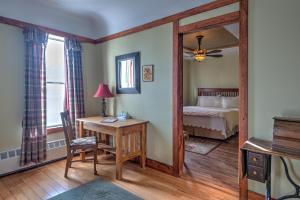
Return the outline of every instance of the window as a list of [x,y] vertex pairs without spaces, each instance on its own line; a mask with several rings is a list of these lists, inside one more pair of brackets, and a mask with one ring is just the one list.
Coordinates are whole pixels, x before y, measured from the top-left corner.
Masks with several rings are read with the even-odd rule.
[[46,77],[47,97],[46,101],[47,107],[47,128],[51,128],[61,126],[61,122],[60,113],[64,110],[65,88],[65,69],[64,42],[64,38],[53,35],[49,35],[48,41],[46,49],[46,58],[45,56],[46,64]]

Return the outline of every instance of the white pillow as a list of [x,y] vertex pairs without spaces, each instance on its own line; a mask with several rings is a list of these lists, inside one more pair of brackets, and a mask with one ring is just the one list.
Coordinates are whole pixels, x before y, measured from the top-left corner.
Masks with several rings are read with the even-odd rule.
[[221,107],[222,105],[221,101],[221,97],[219,96],[198,96],[198,99],[197,106],[206,107]]
[[238,108],[239,104],[239,97],[222,97],[222,107],[225,108]]

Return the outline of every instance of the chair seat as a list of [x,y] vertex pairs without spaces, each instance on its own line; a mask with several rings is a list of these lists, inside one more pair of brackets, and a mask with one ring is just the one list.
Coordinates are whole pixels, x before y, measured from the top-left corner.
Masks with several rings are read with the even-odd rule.
[[75,146],[76,144],[76,146],[87,145],[96,145],[96,137],[94,136],[90,136],[92,137],[88,137],[78,138],[74,140],[72,140],[71,146]]

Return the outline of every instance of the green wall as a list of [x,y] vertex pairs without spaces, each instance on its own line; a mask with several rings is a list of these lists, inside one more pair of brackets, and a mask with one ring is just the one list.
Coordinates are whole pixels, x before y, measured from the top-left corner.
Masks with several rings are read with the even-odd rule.
[[208,58],[201,62],[193,61],[184,61],[184,81],[184,93],[185,105],[196,105],[197,99],[197,88],[239,88],[239,56],[238,47],[231,48],[227,48],[222,50],[223,58]]
[[106,42],[98,45],[100,61],[100,66],[103,70],[104,82],[108,83],[110,87],[114,90],[116,84],[115,73],[115,56],[129,53],[139,51],[141,56],[141,65],[148,64],[154,64],[154,82],[143,82],[141,79],[141,94],[124,94],[118,95],[110,101],[111,112],[118,113],[121,111],[126,111],[135,118],[149,120],[147,140],[147,157],[168,164],[172,165],[172,138],[171,123],[172,115],[171,108],[172,74],[172,24],[167,24],[155,28]]
[[0,91],[0,106],[0,151],[16,148],[21,146],[21,133],[22,131],[21,124],[23,112],[24,86],[24,67],[25,63],[24,56],[24,41],[23,34],[21,29],[6,25],[0,24]]
[[[283,116],[300,116],[300,69],[299,50],[300,42],[299,38],[300,32],[299,12],[300,0],[249,0],[249,7],[249,137],[255,137],[272,140],[273,116]],[[148,157],[168,164],[172,164],[172,135],[171,131],[172,123],[171,99],[172,49],[172,24],[162,26],[100,44],[96,46],[90,45],[84,45],[85,73],[87,111],[95,115],[100,103],[91,97],[100,80],[105,80],[113,90],[115,85],[115,69],[114,60],[115,56],[136,51],[141,51],[141,64],[155,64],[154,82],[147,83],[141,82],[142,94],[120,95],[110,101],[110,107],[116,113],[122,110],[127,111],[135,117],[149,120],[147,150]],[[23,76],[24,60],[23,39],[21,30],[10,26],[0,24],[0,91],[1,95],[0,102],[1,106],[0,117],[0,151],[20,146],[21,131],[20,124],[22,116],[23,94]],[[274,197],[291,192],[293,188],[288,184],[278,158],[273,159],[272,188]],[[257,192],[264,193],[265,185],[251,182],[249,188]],[[300,162],[293,161],[293,171],[299,170]],[[293,173],[293,177],[300,177],[299,171],[298,174]]]
[[[249,5],[249,136],[272,140],[273,122],[272,117],[277,116],[291,116],[300,117],[300,62],[299,58],[300,34],[300,11],[299,13],[300,4],[300,0],[250,0]],[[274,158],[272,170],[272,186],[274,197],[278,197],[279,194],[285,194],[292,191],[291,185],[287,183],[287,179],[284,176],[284,172],[278,158]],[[300,181],[300,162],[292,161],[293,165],[294,171],[298,171],[297,174],[293,173],[293,177],[298,177],[298,184]],[[264,193],[264,185],[251,182],[250,189]]]
[[[24,93],[24,72],[25,64],[24,57],[25,53],[24,46],[24,41],[22,29],[7,25],[0,24],[0,95],[0,103],[1,107],[0,114],[0,152],[12,149],[20,148],[21,144],[21,139],[22,129],[21,124],[23,115]],[[98,58],[96,54],[96,46],[91,44],[83,44],[83,52],[82,57],[83,61],[85,94],[85,100],[87,115],[96,115],[100,109],[100,101],[92,97],[97,88],[97,86],[101,79],[101,74],[98,64]],[[63,133],[57,133],[55,134],[48,135],[48,141],[64,138]]]

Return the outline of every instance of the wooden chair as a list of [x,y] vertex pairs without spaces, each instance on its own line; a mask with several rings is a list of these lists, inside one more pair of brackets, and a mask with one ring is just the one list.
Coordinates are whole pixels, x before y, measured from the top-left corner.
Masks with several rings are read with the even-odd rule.
[[66,111],[61,113],[61,117],[64,130],[64,132],[67,148],[67,159],[65,171],[65,175],[63,176],[67,177],[68,171],[68,170],[71,166],[71,162],[82,161],[80,160],[75,160],[73,161],[73,158],[75,151],[79,150],[83,151],[92,150],[94,154],[94,159],[93,157],[94,163],[94,173],[96,176],[97,172],[96,168],[97,160],[97,149],[98,151],[97,144],[98,146],[97,141],[95,136],[90,137],[78,138],[76,140],[75,134],[75,130],[72,126],[72,124],[70,118],[69,111]]

